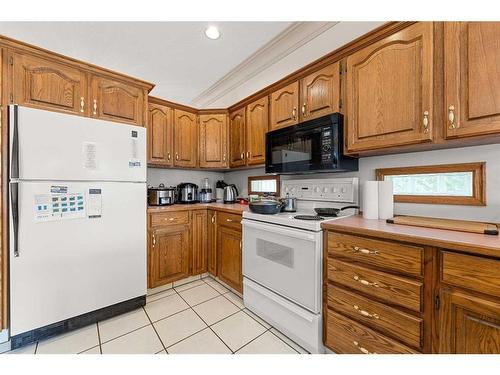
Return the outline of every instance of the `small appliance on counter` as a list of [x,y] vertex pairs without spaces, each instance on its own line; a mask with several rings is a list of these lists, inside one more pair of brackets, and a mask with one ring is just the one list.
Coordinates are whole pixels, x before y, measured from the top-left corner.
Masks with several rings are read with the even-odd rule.
[[199,201],[198,190],[198,185],[191,183],[187,182],[189,183],[182,183],[177,186],[178,194],[178,198],[177,202],[183,204],[198,203]]
[[224,196],[224,187],[228,185],[222,180],[218,180],[216,183],[216,201],[219,202],[223,202]]
[[175,202],[176,188],[171,186],[167,187],[161,182],[158,187],[148,186],[148,206],[154,206],[173,205]]
[[202,187],[200,190],[199,199],[201,203],[210,203],[214,201],[215,201],[213,193],[213,190],[208,178],[204,178],[203,182]]
[[229,184],[231,185],[227,185],[224,187],[223,200],[224,203],[236,203],[238,194],[238,190],[234,184]]

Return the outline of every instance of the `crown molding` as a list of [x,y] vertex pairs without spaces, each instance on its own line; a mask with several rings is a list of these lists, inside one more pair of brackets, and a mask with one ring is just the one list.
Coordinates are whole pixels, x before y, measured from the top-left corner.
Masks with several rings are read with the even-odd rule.
[[304,45],[337,24],[339,22],[294,22],[294,23],[238,65],[191,101],[190,105],[194,107],[208,107],[213,103],[245,82],[254,77],[266,69]]

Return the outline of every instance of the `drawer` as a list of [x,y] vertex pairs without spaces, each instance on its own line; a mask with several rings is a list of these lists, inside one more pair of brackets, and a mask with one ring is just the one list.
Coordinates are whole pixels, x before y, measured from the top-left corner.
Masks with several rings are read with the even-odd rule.
[[374,331],[365,326],[328,309],[326,320],[326,334],[325,345],[335,352],[345,354],[409,354],[420,353],[400,343]]
[[348,264],[338,260],[329,258],[327,271],[328,279],[332,281],[362,292],[372,297],[376,297],[390,304],[402,306],[415,311],[421,311],[421,299],[423,286],[422,282],[388,274],[359,266]]
[[328,232],[328,252],[330,256],[337,257],[342,257],[351,260],[411,275],[420,276],[423,274],[423,248],[421,247],[402,244],[394,242],[370,239],[367,238],[332,232]]
[[217,213],[217,223],[219,226],[223,226],[234,229],[240,231],[241,231],[241,224],[242,216],[237,214],[234,214],[221,211]]
[[413,347],[420,348],[422,344],[423,320],[388,306],[376,302],[352,292],[347,291],[341,288],[328,284],[327,289],[327,305],[344,315],[362,322],[367,326],[381,331],[386,334],[395,338]]
[[189,211],[173,211],[173,212],[151,213],[151,227],[160,226],[170,225],[185,224],[189,224]]
[[500,260],[491,259],[443,251],[442,256],[441,280],[448,284],[466,288],[494,296],[500,297]]

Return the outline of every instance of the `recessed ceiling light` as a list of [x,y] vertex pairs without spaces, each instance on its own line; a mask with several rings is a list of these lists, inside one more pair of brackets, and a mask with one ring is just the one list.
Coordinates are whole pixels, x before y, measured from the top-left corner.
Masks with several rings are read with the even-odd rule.
[[218,39],[220,37],[220,33],[217,27],[215,26],[210,26],[205,30],[205,34],[207,38],[214,40]]

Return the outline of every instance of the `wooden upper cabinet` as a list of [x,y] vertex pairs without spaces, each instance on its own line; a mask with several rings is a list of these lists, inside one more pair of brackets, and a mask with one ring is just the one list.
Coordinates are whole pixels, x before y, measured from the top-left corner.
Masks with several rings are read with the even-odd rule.
[[496,354],[500,353],[500,303],[496,300],[489,300],[463,292],[457,291],[448,291],[446,290],[441,293],[442,305],[440,316],[440,353],[459,354]]
[[319,117],[335,112],[339,112],[340,88],[340,63],[336,62],[320,70],[309,75],[301,80],[301,93],[300,114],[302,121],[313,119]]
[[298,81],[276,91],[271,94],[270,113],[270,130],[273,130],[297,124],[299,120],[299,83]]
[[269,117],[268,98],[267,96],[249,104],[246,108],[246,161],[247,165],[256,165],[265,163],[265,142],[266,132],[268,131]]
[[148,119],[147,127],[148,131],[148,163],[157,165],[168,166],[173,166],[173,137],[172,108],[158,104],[149,104]]
[[234,112],[230,113],[229,118],[229,139],[230,167],[245,166],[245,108],[243,108]]
[[349,152],[356,152],[431,141],[433,124],[433,22],[418,22],[351,55],[347,59],[346,88],[347,111],[346,115],[347,127],[347,148]]
[[198,130],[197,115],[186,111],[175,109],[174,112],[174,147],[175,153],[174,166],[187,167],[193,168],[197,166],[198,144]]
[[446,118],[445,133],[446,137],[450,138],[479,135],[496,133],[500,133],[500,22],[446,22],[444,27],[445,93]]
[[90,110],[93,117],[111,121],[128,123],[141,126],[145,126],[144,113],[147,107],[146,102],[147,98],[144,89],[126,84],[118,81],[101,76],[92,76],[91,82],[91,87],[92,93],[91,97]]
[[13,53],[12,58],[13,66],[12,70],[13,74],[13,101],[17,104],[43,109],[82,115],[88,114],[89,101],[87,95],[87,90],[88,86],[86,73],[79,70],[68,65],[61,64],[33,56],[20,53]]
[[199,116],[200,126],[200,143],[199,147],[200,167],[215,168],[223,168],[228,166],[227,158],[227,116],[224,114],[208,114]]

